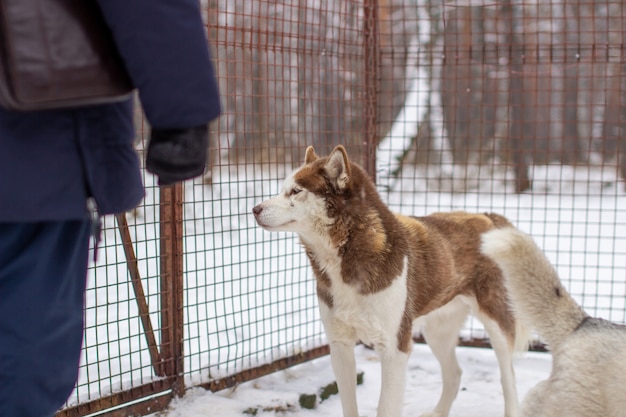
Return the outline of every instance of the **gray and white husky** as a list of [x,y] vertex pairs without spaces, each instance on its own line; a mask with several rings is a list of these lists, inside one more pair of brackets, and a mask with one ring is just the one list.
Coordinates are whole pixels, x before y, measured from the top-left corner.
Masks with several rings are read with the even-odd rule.
[[556,271],[531,237],[513,228],[506,228],[491,231],[483,235],[482,253],[493,259],[503,271],[512,306],[517,316],[529,326],[535,329],[551,349],[553,357],[552,371],[550,377],[533,388],[525,398],[522,407],[524,417],[626,417],[626,328],[601,319],[592,318],[583,311],[562,285]]
[[512,361],[514,349],[527,343],[528,333],[516,320],[509,307],[501,271],[494,262],[480,254],[481,235],[488,230],[512,226],[506,218],[495,214],[438,213],[423,217],[411,217],[392,213],[380,198],[372,181],[360,166],[350,161],[343,146],[337,146],[328,157],[318,157],[312,147],[307,148],[303,165],[286,179],[279,194],[252,209],[257,223],[266,230],[298,233],[315,275],[321,317],[330,346],[331,363],[337,380],[344,417],[358,417],[354,347],[359,341],[373,347],[380,355],[382,374],[381,389],[377,417],[399,417],[402,411],[407,362],[412,348],[414,328],[419,328],[439,361],[443,380],[442,394],[434,410],[422,415],[430,417],[446,417],[459,389],[461,373],[455,354],[459,331],[470,313],[482,321],[489,335],[500,366],[506,417],[519,417],[518,403]]

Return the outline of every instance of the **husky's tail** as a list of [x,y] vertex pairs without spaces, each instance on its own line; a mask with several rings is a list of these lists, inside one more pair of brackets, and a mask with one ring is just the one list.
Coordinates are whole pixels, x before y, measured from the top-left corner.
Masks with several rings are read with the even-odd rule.
[[556,271],[549,261],[530,236],[512,227],[500,228],[483,234],[481,252],[492,259],[502,270],[505,278],[505,282],[513,310],[518,318],[537,331],[544,342],[554,349],[571,333],[575,331],[587,315],[571,297],[562,285]]

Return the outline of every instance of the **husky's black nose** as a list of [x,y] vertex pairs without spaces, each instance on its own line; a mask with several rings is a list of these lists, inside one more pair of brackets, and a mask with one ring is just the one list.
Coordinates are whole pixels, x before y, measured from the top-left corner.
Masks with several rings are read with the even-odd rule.
[[252,210],[255,216],[259,215],[262,212],[263,208],[260,204],[256,206],[252,209]]

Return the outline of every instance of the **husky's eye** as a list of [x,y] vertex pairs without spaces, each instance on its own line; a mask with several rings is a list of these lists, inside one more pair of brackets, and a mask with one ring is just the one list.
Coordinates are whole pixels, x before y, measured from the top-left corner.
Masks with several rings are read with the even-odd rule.
[[288,195],[291,196],[293,196],[301,192],[302,190],[295,188],[291,189],[291,190]]

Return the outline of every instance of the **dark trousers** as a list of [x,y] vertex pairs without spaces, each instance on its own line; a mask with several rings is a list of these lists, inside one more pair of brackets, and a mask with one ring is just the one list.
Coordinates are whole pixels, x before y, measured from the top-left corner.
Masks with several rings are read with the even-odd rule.
[[61,407],[71,392],[76,380],[83,337],[83,309],[89,246],[90,224],[89,220],[30,223],[0,223],[0,417],[50,417]]

